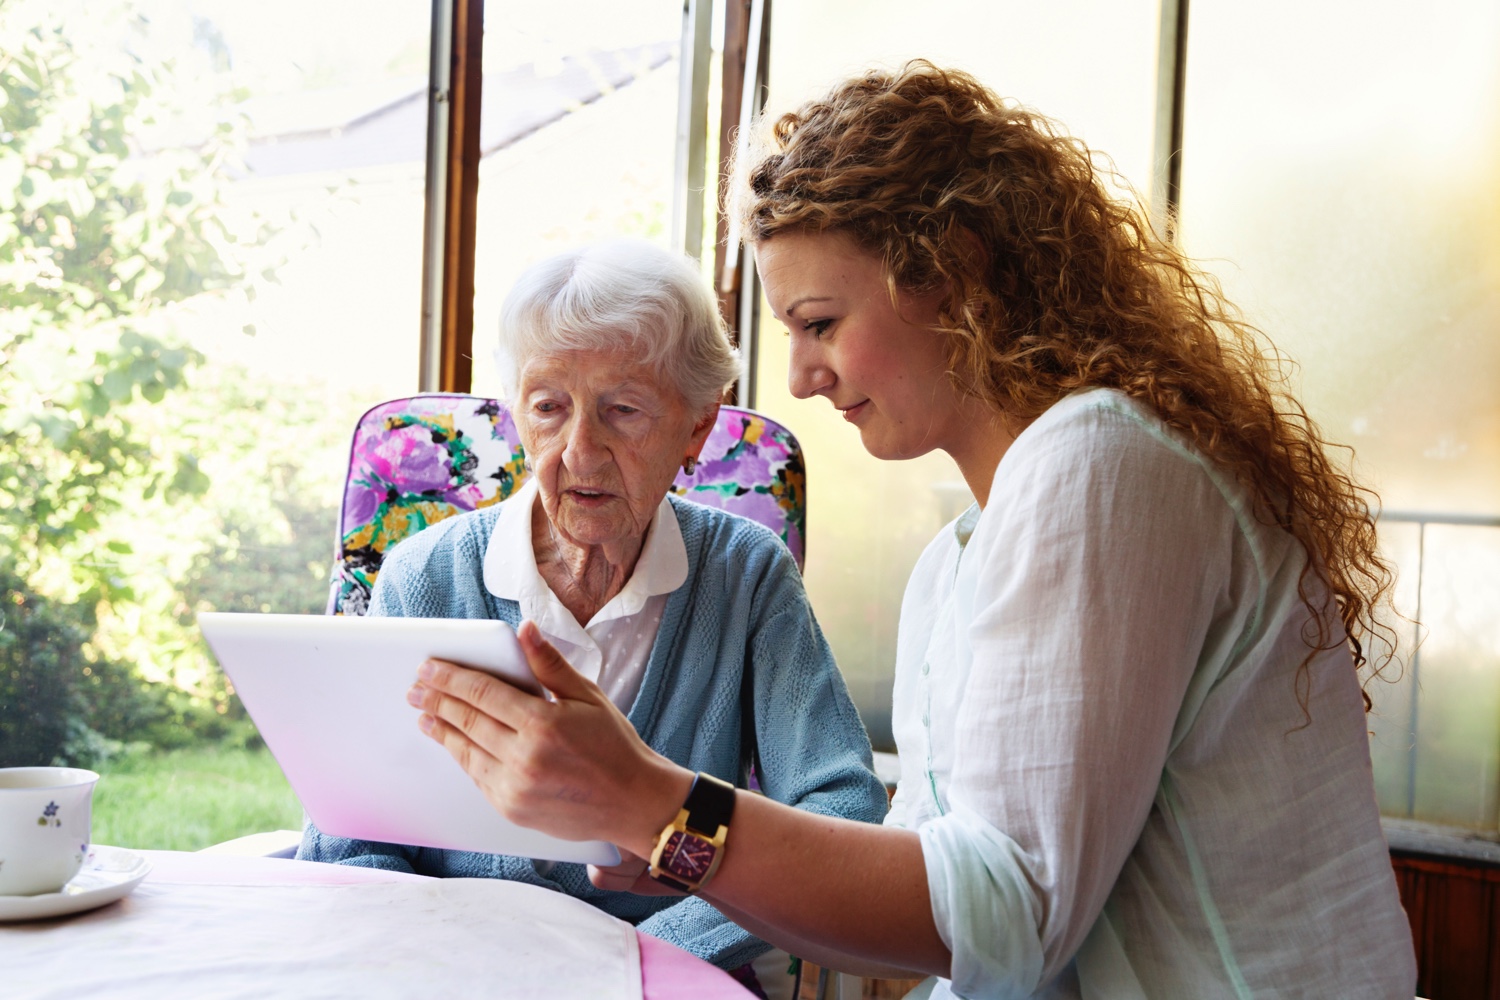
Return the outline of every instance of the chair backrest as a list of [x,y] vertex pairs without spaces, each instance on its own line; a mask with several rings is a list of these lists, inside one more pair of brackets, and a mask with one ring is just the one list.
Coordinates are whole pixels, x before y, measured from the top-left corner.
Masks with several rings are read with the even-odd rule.
[[[361,416],[352,439],[327,613],[363,615],[386,551],[399,540],[445,518],[499,502],[510,496],[527,477],[523,448],[508,409],[497,400],[462,394],[427,394],[380,403]],[[765,524],[783,540],[801,568],[805,551],[806,489],[802,450],[794,435],[782,425],[752,410],[723,406],[693,475],[678,473],[673,493]]]

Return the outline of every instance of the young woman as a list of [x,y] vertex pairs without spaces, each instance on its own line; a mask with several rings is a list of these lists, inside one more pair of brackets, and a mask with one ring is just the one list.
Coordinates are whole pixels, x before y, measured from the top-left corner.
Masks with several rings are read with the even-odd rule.
[[903,776],[887,823],[879,828],[820,817],[720,787],[650,752],[603,696],[526,626],[522,637],[551,703],[447,663],[424,663],[413,696],[422,720],[510,818],[568,837],[610,839],[637,857],[594,880],[647,893],[686,885],[752,932],[823,965],[870,975],[927,974],[932,996],[1091,997],[1412,996],[1415,964],[1374,802],[1359,670],[1388,578],[1362,491],[1337,469],[1300,405],[1276,391],[1276,370],[1212,284],[1105,189],[1087,150],[1044,119],[1005,103],[969,76],[917,63],[851,80],[773,124],[768,147],[740,166],[739,211],[772,307],[791,332],[791,390],[829,399],[876,457],[901,460],[940,448],[954,458],[978,502],[928,546],[909,582],[900,623],[894,712]]

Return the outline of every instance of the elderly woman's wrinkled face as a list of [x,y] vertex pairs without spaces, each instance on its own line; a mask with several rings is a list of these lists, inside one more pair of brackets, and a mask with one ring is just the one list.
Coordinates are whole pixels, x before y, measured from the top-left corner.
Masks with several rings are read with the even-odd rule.
[[693,412],[674,385],[663,384],[658,369],[624,353],[571,351],[532,358],[521,370],[514,417],[535,474],[547,519],[562,536],[577,545],[605,545],[643,536],[677,471],[687,457],[696,457],[713,425],[718,406]]

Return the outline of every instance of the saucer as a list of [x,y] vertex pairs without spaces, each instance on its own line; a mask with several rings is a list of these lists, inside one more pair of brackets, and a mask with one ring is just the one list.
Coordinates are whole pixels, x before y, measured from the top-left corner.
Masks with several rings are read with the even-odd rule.
[[44,919],[93,909],[122,898],[130,893],[150,871],[151,866],[141,854],[121,848],[93,845],[79,873],[58,892],[27,896],[0,896],[0,922]]

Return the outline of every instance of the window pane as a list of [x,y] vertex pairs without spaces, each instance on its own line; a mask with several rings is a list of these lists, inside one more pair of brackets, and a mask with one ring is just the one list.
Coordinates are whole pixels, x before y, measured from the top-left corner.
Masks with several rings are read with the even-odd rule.
[[1192,7],[1183,168],[1182,234],[1189,253],[1227,262],[1218,268],[1228,292],[1301,366],[1302,395],[1331,437],[1354,444],[1363,470],[1379,487],[1387,507],[1495,513],[1500,495],[1500,338],[1500,184],[1500,9],[1486,0],[1451,0],[1414,13],[1408,4],[1367,3],[1358,12],[1282,1],[1253,5],[1207,0]]
[[[1213,260],[1229,294],[1299,365],[1300,396],[1331,438],[1355,446],[1358,470],[1379,489],[1386,509],[1500,515],[1500,285],[1500,24],[1500,9],[1487,0],[1453,0],[1420,8],[1384,1],[1350,9],[1277,1],[1253,5],[1204,0],[1191,6],[1181,232],[1189,253]],[[1500,619],[1500,595],[1482,581],[1496,578],[1500,557],[1484,528],[1428,527],[1421,613],[1430,636],[1422,651],[1415,764],[1417,817],[1492,827],[1500,735],[1495,731],[1500,637],[1474,623]],[[1397,690],[1372,689],[1380,709],[1374,753],[1383,809],[1406,814],[1411,712],[1409,683]],[[1418,566],[1414,527],[1387,523],[1381,529],[1404,577],[1402,611],[1414,615]]]
[[[828,0],[822,3],[777,5],[773,17],[770,111],[785,109],[874,64],[894,66],[917,56],[972,72],[992,88],[1061,121],[1074,134],[1110,156],[1133,187],[1148,192],[1154,104],[1157,4],[1153,2],[1030,4],[949,0],[921,5],[895,0]],[[794,400],[787,391],[787,342],[782,328],[763,306],[756,406],[792,427],[806,449],[810,501],[806,577],[814,606],[877,747],[891,748],[890,715],[897,618],[907,576],[924,546],[972,501],[955,465],[940,452],[903,464],[876,461],[861,449],[857,435],[824,400]]]
[[483,100],[477,219],[473,385],[476,393],[495,394],[498,390],[492,359],[501,305],[516,276],[530,264],[565,249],[615,236],[638,236],[667,246],[671,219],[678,99],[678,51],[682,17],[681,0],[591,0],[556,5],[497,2],[486,4]]
[[[0,18],[0,349],[0,561],[9,627],[0,631],[0,656],[25,668],[0,683],[0,763],[99,762],[132,743],[165,748],[254,744],[254,734],[198,637],[193,615],[207,609],[320,613],[324,605],[348,436],[359,411],[383,398],[412,391],[416,382],[429,13],[421,4],[210,0],[14,0]],[[97,839],[136,846],[195,846],[187,842],[106,829]],[[183,836],[214,839],[237,832],[182,823]],[[288,816],[269,826],[300,822],[294,799]],[[40,720],[22,733],[12,724],[19,718]]]
[[1428,636],[1421,649],[1416,676],[1420,690],[1415,739],[1415,815],[1424,819],[1492,830],[1497,827],[1497,778],[1500,774],[1500,615],[1500,582],[1494,570],[1500,563],[1500,529],[1433,525],[1426,532],[1422,581],[1422,620]]
[[[1387,815],[1408,816],[1414,812],[1411,775],[1413,739],[1411,723],[1414,687],[1410,670],[1403,673],[1392,665],[1389,682],[1368,683],[1366,690],[1372,701],[1372,710],[1367,717],[1377,800]],[[1423,538],[1419,524],[1391,523],[1381,526],[1381,543],[1385,556],[1401,566],[1418,566]],[[1397,607],[1417,608],[1417,573],[1413,571],[1399,576],[1394,600]],[[1401,648],[1411,650],[1417,638],[1417,629],[1411,621],[1393,622]]]
[[[1406,570],[1398,596],[1400,606],[1420,615],[1425,639],[1419,651],[1409,657],[1407,668],[1394,682],[1369,685],[1375,711],[1370,717],[1371,743],[1378,800],[1384,814],[1493,831],[1500,817],[1500,619],[1492,611],[1500,605],[1500,582],[1493,570],[1500,561],[1500,529],[1474,526],[1394,524],[1384,527],[1386,547]],[[1414,640],[1415,626],[1403,622],[1402,642]],[[1420,605],[1415,583],[1421,575]]]

